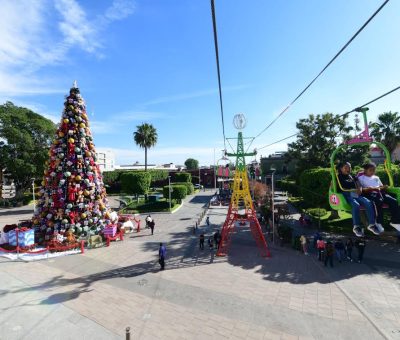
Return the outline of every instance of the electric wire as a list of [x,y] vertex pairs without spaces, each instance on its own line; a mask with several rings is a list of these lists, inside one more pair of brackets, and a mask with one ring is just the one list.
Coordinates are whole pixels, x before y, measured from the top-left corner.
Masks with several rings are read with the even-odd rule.
[[214,0],[211,0],[211,9],[213,28],[214,44],[215,48],[216,60],[217,72],[218,80],[219,96],[220,108],[222,125],[222,129],[224,142],[224,147],[226,151],[226,142],[225,131],[224,118],[223,103],[222,96],[221,75],[220,68],[218,44],[217,31],[216,21],[215,8]]
[[[359,111],[361,109],[395,92],[399,90],[400,86],[397,87],[383,94],[364,104],[344,113],[345,114],[339,115],[339,117],[343,117],[353,112]],[[276,144],[296,136],[300,133],[296,133],[291,135],[274,142],[259,148],[256,150],[260,150]]]
[[382,4],[369,18],[347,42],[336,54],[328,63],[312,80],[277,116],[259,133],[257,134],[255,138],[259,137],[262,134],[274,124],[284,113],[288,111],[291,106],[307,91],[312,85],[325,71],[339,56],[352,42],[365,28],[372,20],[384,7],[390,0],[385,0]]

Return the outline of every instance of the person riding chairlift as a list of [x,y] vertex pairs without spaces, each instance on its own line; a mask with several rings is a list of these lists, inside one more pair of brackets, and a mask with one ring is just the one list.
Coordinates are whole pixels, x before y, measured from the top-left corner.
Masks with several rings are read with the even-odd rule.
[[351,174],[351,164],[347,162],[338,164],[338,178],[339,190],[343,195],[352,208],[353,230],[354,234],[358,237],[364,237],[364,230],[360,226],[361,222],[360,215],[360,206],[364,207],[366,211],[368,223],[368,229],[375,234],[379,234],[379,231],[375,224],[375,213],[373,204],[368,198],[361,196],[362,190],[359,186],[355,178]]

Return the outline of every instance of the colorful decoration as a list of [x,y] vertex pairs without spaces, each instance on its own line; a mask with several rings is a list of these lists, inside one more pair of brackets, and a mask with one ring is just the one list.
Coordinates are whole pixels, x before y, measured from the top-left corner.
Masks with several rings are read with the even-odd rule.
[[49,242],[63,236],[70,242],[75,239],[74,235],[90,236],[99,234],[109,222],[110,212],[101,173],[96,162],[96,154],[84,101],[75,82],[64,102],[64,108],[62,117],[49,152],[49,158],[40,190],[39,200],[33,221],[36,232],[41,234],[40,239]]

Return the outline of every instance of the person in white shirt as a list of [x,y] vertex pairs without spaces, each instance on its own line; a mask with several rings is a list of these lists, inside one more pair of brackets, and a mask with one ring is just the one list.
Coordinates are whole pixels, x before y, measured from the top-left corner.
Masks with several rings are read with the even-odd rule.
[[[376,226],[379,232],[378,231],[378,235],[384,231],[383,225],[383,204],[387,204],[391,215],[391,224],[396,230],[400,231],[400,209],[396,199],[386,193],[385,191],[388,187],[387,185],[383,185],[379,177],[375,175],[376,169],[376,165],[373,163],[368,163],[363,166],[364,169],[364,173],[358,177],[359,184],[361,185],[362,190],[362,194],[374,203],[376,207]],[[377,234],[373,229],[374,234]]]

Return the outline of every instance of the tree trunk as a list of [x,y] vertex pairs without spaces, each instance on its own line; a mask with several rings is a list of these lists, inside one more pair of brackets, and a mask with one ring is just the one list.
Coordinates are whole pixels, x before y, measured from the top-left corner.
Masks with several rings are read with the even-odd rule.
[[145,147],[145,171],[147,171],[147,147]]

